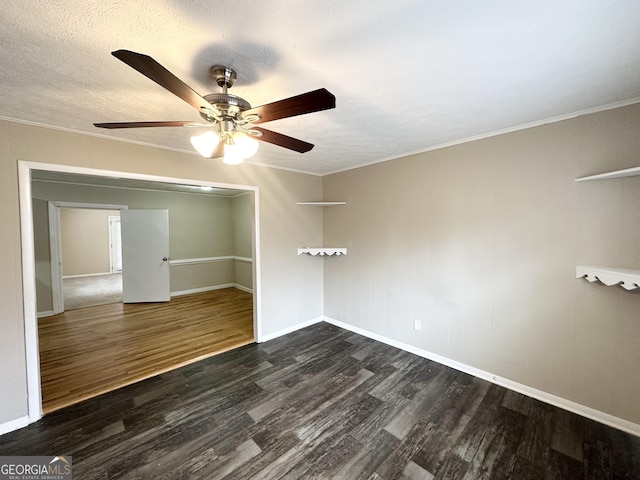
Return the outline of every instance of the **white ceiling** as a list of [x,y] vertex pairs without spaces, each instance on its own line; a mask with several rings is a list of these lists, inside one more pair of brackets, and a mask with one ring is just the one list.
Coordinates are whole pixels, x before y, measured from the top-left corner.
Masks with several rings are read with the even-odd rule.
[[170,128],[105,131],[93,127],[92,122],[167,120],[201,120],[193,108],[109,54],[123,48],[150,55],[202,95],[220,90],[207,76],[211,64],[227,64],[238,71],[238,79],[231,91],[256,106],[323,87],[337,96],[337,109],[271,122],[264,127],[316,144],[312,151],[302,155],[264,142],[252,162],[313,173],[324,174],[422,151],[438,146],[608,106],[640,102],[640,2],[636,0],[549,0],[527,1],[499,0],[354,0],[238,0],[232,1],[188,0],[3,0],[0,4],[3,25],[0,31],[0,117],[35,123],[193,152],[189,139],[194,129]]

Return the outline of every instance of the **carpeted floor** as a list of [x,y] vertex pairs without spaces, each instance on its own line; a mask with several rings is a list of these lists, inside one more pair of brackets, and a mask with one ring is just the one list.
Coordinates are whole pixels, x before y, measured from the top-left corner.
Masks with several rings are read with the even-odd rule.
[[70,278],[63,279],[64,297],[64,307],[65,311],[78,309],[91,306],[122,302],[122,275],[119,273],[94,276]]

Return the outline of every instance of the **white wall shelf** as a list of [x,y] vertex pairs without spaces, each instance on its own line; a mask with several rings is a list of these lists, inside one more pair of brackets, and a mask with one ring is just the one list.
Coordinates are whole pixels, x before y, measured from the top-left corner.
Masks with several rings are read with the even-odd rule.
[[[347,249],[340,247],[303,247],[298,249],[298,255],[307,254],[313,256],[338,256],[347,254]],[[345,205],[346,201],[307,201],[305,202],[297,202],[297,205],[315,206],[322,207]]]
[[626,169],[619,170],[593,175],[578,178],[574,181],[578,182],[598,180],[612,179],[636,176],[640,175],[640,167],[634,167]]
[[605,285],[610,286],[619,285],[628,290],[634,290],[640,288],[640,270],[627,269],[623,268],[614,268],[588,265],[586,266],[576,266],[576,278],[584,278],[590,282],[599,281]]
[[[612,286],[619,285],[628,290],[635,290],[640,288],[640,270],[624,268],[617,268],[589,265],[576,267],[576,278],[584,278],[590,282],[594,282],[598,281],[607,286]],[[592,181],[623,178],[627,177],[640,176],[640,167],[635,167],[618,170],[582,177],[575,179],[576,182]]]
[[338,256],[347,254],[347,248],[321,247],[305,247],[301,248],[298,248],[298,255],[304,254],[308,254],[314,256],[320,255],[321,256]]

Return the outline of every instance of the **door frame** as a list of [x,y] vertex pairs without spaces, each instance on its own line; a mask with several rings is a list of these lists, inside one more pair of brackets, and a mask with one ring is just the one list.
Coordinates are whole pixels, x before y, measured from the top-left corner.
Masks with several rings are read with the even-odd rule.
[[184,178],[159,176],[155,175],[87,168],[75,166],[18,160],[19,194],[21,239],[24,320],[25,336],[25,355],[27,375],[27,394],[29,423],[37,422],[42,416],[42,401],[39,357],[34,244],[32,186],[32,170],[58,172],[114,178],[145,180],[183,185],[233,189],[253,192],[252,246],[253,252],[253,311],[254,341],[262,342],[261,301],[261,268],[259,190],[258,186],[223,183]]
[[64,312],[64,296],[62,268],[62,247],[60,219],[60,210],[63,208],[72,208],[96,210],[123,210],[128,209],[128,205],[104,204],[97,204],[78,202],[48,201],[50,250],[52,300],[53,314],[59,314]]
[[[115,246],[117,242],[117,238],[114,238],[119,231],[120,227],[115,228],[114,224],[120,224],[120,217],[115,215],[111,216],[111,214],[108,218],[109,224],[109,251],[110,269],[110,273],[121,273],[122,269],[117,270],[117,259],[118,251],[121,259],[121,245]],[[120,268],[121,266],[121,260],[120,262]]]

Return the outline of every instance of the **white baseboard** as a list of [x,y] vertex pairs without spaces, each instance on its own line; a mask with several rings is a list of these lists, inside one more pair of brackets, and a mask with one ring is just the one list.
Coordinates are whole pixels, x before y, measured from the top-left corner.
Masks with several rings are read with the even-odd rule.
[[101,276],[115,274],[119,274],[122,272],[104,272],[102,273],[81,274],[75,275],[65,275],[61,277],[64,279],[78,278],[87,277]]
[[318,317],[286,328],[270,334],[263,335],[259,338],[257,340],[258,343],[265,342],[293,332],[324,321],[324,317]]
[[194,289],[181,291],[171,292],[170,295],[172,297],[204,292],[211,291],[228,288],[236,288],[245,292],[253,294],[253,290],[247,287],[234,283],[227,283],[229,284],[224,284],[212,286],[202,287]]
[[55,315],[56,314],[52,311],[46,311],[42,312],[38,312],[37,314],[37,317],[38,319]]
[[29,416],[25,416],[2,424],[0,424],[0,435],[25,427],[30,423]]
[[179,291],[171,292],[170,295],[172,297],[204,292],[217,290],[222,289],[235,287],[235,284],[231,283],[227,284],[224,284],[212,286],[202,287],[194,289]]
[[248,293],[253,294],[253,289],[249,288],[239,284],[234,284],[233,286],[238,289]]
[[496,375],[419,348],[389,338],[328,317],[321,317],[325,322],[414,354],[501,386],[560,408],[569,411],[631,434],[640,437],[640,425],[552,394]]

